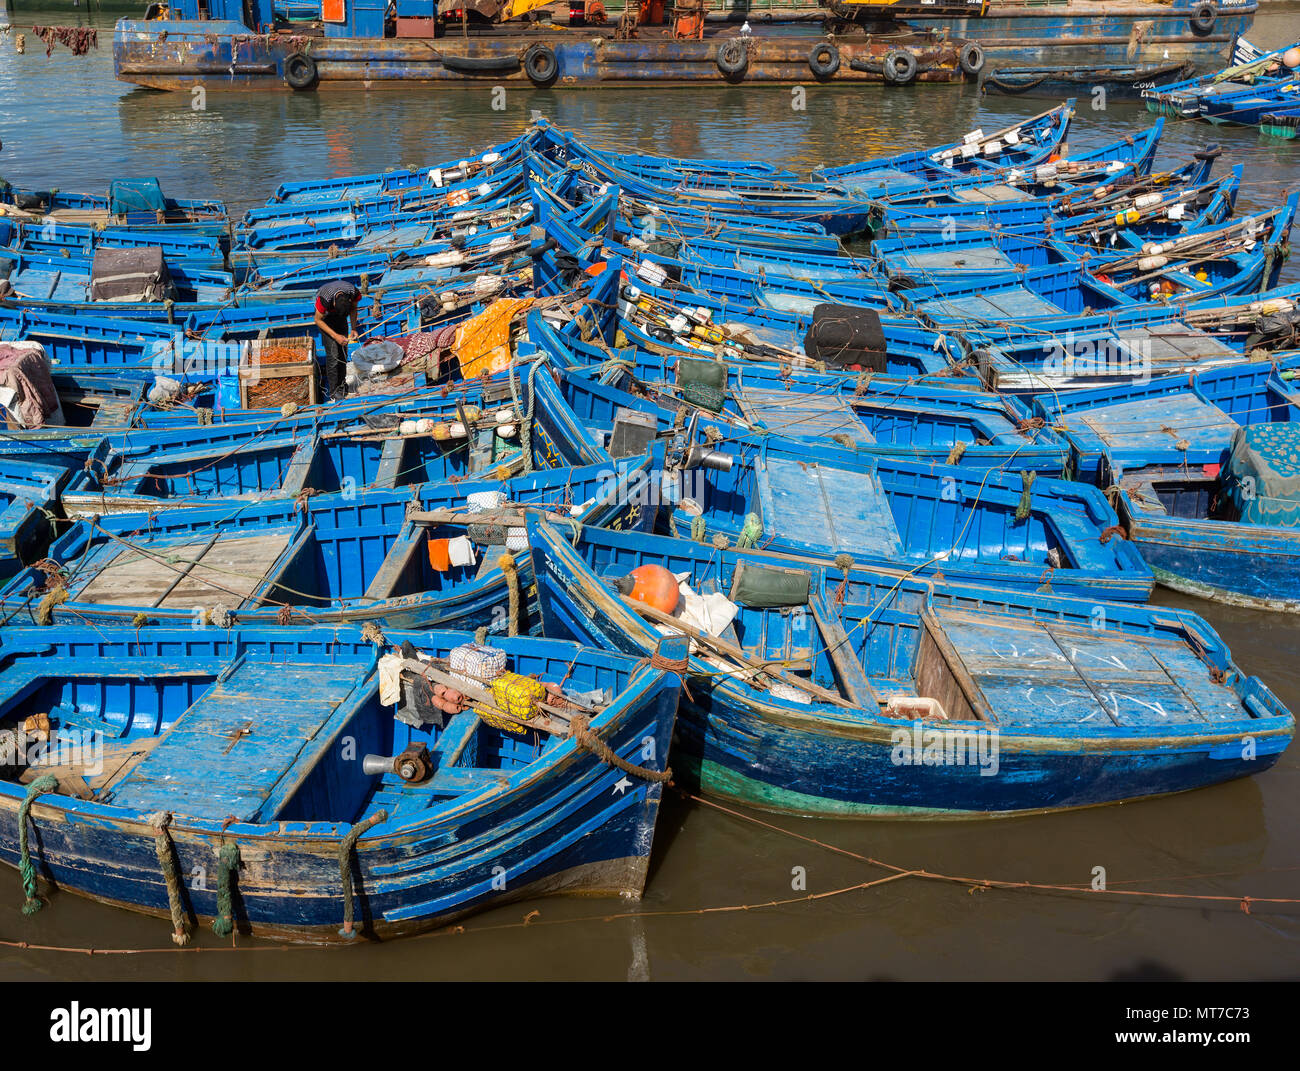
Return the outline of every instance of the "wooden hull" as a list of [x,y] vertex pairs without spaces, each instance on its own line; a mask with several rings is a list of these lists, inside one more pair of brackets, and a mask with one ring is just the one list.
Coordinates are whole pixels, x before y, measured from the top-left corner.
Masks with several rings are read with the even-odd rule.
[[1191,61],[1140,68],[1024,68],[1007,68],[989,72],[981,84],[984,91],[1011,96],[1044,97],[1058,99],[1072,94],[1104,92],[1104,100],[1140,100],[1144,91],[1159,88],[1187,78],[1195,68]]
[[[694,773],[702,792],[764,809],[817,817],[896,818],[990,818],[1087,807],[1194,789],[1261,772],[1273,764],[1294,733],[1294,720],[1285,712],[1252,725],[1253,758],[1241,755],[1247,719],[1231,730],[1178,735],[1125,733],[1113,739],[1003,731],[987,742],[996,759],[991,764],[899,761],[899,733],[921,725],[818,704],[805,708],[743,696],[721,676],[689,674],[679,709],[676,759],[679,775]],[[633,654],[646,650],[639,620],[574,567],[578,555],[569,548],[534,539],[534,555],[546,635],[574,638]],[[934,601],[972,599],[973,588],[935,589]],[[1000,597],[1018,603],[1020,596],[997,596],[987,588],[988,606]]]
[[1174,518],[1149,518],[1133,508],[1125,495],[1124,504],[1133,543],[1150,566],[1158,584],[1206,599],[1267,611],[1300,613],[1300,529]]
[[[356,932],[369,940],[422,933],[489,906],[548,893],[640,897],[645,882],[662,784],[631,777],[566,739],[534,762],[485,789],[471,789],[455,800],[385,822],[357,841],[351,859]],[[347,822],[295,821],[261,824],[186,817],[179,807],[170,827],[185,914],[202,926],[217,915],[218,853],[224,843],[237,843],[241,861],[231,893],[236,932],[269,939],[313,943],[340,942],[344,910],[339,857]],[[153,829],[146,817],[121,806],[47,793],[32,804],[29,820],[33,864],[44,885],[158,917],[169,917],[168,894],[156,855]],[[628,684],[592,725],[609,747],[632,763],[663,768],[675,717],[679,681],[673,674],[632,669]],[[198,659],[229,648],[227,641],[179,632],[123,633],[87,638],[94,630],[76,630],[81,651],[98,647],[105,656],[123,658],[115,644],[147,657],[183,649]],[[351,659],[370,649],[355,631],[248,631],[234,634],[235,649],[277,644],[275,649]],[[25,787],[0,781],[0,861],[18,864],[17,814]],[[549,654],[559,675],[580,654],[566,645]],[[46,631],[54,642],[67,642],[68,630]],[[647,740],[654,741],[656,759],[646,760]],[[426,641],[428,634],[388,637]]]

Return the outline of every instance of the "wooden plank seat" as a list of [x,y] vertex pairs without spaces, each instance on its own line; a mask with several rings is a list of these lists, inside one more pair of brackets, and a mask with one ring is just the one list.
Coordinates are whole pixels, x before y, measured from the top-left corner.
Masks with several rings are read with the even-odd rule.
[[850,400],[838,395],[824,395],[742,387],[737,390],[737,400],[747,420],[752,424],[794,438],[822,441],[833,434],[848,435],[856,445],[866,446],[874,444],[875,440],[851,407]]
[[1006,287],[985,293],[946,299],[939,299],[923,302],[925,312],[958,319],[1000,321],[1034,317],[1061,317],[1062,309],[1025,287]]
[[1001,249],[993,245],[982,246],[970,245],[953,248],[903,254],[894,259],[900,268],[909,268],[921,273],[959,269],[967,271],[985,270],[999,273],[1014,270],[1017,266]]
[[[966,611],[940,610],[925,615],[925,626],[938,651],[946,654],[949,672],[975,707],[985,703],[992,720],[1001,726],[1086,727],[1097,725],[1157,731],[1166,726],[1239,720],[1241,704],[1231,688],[1214,682],[1205,663],[1186,645],[1168,639],[1027,620],[1010,637],[1003,624],[991,625],[984,616]],[[918,666],[918,685],[924,676]]]
[[141,549],[115,541],[100,546],[77,570],[87,580],[71,584],[74,600],[101,605],[147,606],[153,608],[191,608],[219,603],[238,606],[255,605],[274,590],[274,582],[290,566],[296,553],[315,535],[312,526],[287,525],[253,532],[217,529],[202,539],[193,536],[153,541]]
[[777,537],[865,557],[894,558],[903,556],[902,541],[888,499],[875,473],[848,470],[785,458],[770,457],[755,470],[761,516],[765,531]]
[[1088,410],[1071,417],[1095,432],[1100,439],[1113,449],[1146,449],[1167,450],[1178,440],[1187,440],[1190,452],[1226,448],[1238,423],[1217,406],[1187,392],[1163,395],[1158,399],[1144,398]]
[[1026,190],[1005,184],[995,183],[955,189],[953,193],[954,199],[960,202],[972,204],[1013,203],[1031,199],[1031,194]]
[[194,817],[221,820],[229,814],[242,821],[256,820],[278,795],[285,797],[319,759],[320,749],[311,747],[356,685],[362,668],[354,664],[336,665],[242,662],[175,721],[150,752],[106,796],[109,803],[146,812],[168,810]]

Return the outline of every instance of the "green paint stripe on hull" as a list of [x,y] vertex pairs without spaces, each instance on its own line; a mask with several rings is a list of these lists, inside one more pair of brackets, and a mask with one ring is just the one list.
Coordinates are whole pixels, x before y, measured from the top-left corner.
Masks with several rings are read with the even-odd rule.
[[788,789],[783,789],[752,779],[724,766],[692,757],[683,758],[675,754],[674,763],[678,776],[692,780],[705,795],[718,797],[762,810],[802,817],[963,819],[998,817],[994,814],[930,808],[901,807],[858,803],[812,796]]
[[1221,588],[1175,574],[1162,568],[1152,567],[1152,572],[1156,582],[1172,590],[1210,601],[1270,612],[1300,613],[1300,599],[1276,599],[1255,597]]

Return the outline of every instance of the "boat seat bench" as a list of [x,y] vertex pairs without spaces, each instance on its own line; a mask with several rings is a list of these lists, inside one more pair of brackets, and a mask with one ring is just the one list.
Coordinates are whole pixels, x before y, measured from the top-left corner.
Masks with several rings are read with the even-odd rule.
[[857,556],[875,558],[901,558],[903,545],[887,496],[874,472],[854,471],[770,456],[755,469],[758,497],[758,511],[768,534],[817,547],[826,546]]
[[[1236,721],[1242,717],[1242,704],[1231,687],[1211,681],[1209,667],[1189,647],[1171,640],[1039,621],[1025,621],[1010,639],[1003,621],[991,626],[986,617],[966,611],[940,610],[925,614],[925,635],[917,667],[918,686],[943,680],[945,669],[964,695],[959,698],[951,687],[940,698],[951,716],[959,716],[963,699],[1001,727],[1058,729],[1101,725],[1158,732],[1162,728]],[[948,666],[937,666],[937,660],[946,656]]]
[[113,788],[105,802],[144,812],[165,810],[199,818],[221,820],[232,814],[239,821],[271,820],[301,779],[290,774],[308,772],[332,738],[322,732],[356,685],[363,669],[355,663],[331,666],[243,662],[204,695],[168,728],[150,754]]
[[838,395],[801,394],[797,392],[743,387],[736,390],[738,404],[747,420],[752,424],[791,438],[822,442],[832,434],[847,435],[856,446],[871,446],[876,441],[852,407],[851,400]]

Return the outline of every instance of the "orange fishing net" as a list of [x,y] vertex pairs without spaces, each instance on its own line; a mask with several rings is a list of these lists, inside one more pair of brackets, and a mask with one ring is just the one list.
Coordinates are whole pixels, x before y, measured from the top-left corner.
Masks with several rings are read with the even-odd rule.
[[459,360],[462,377],[467,380],[492,375],[509,367],[511,361],[510,332],[512,323],[529,309],[533,302],[533,298],[504,298],[492,302],[485,310],[464,323],[457,332],[454,350]]

